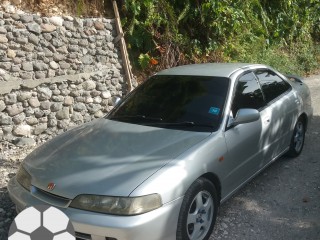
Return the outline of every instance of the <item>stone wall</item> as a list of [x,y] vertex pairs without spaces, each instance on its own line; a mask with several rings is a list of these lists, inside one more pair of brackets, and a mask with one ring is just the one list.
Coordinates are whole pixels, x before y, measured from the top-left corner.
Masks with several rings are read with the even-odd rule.
[[11,77],[17,77],[23,79],[40,79],[57,76],[74,74],[86,72],[90,72],[113,67],[119,70],[122,68],[119,62],[120,52],[114,45],[113,41],[115,33],[114,29],[114,21],[109,19],[81,19],[70,17],[54,17],[48,18],[30,14],[12,14],[0,12],[0,81],[9,81]]
[[112,97],[121,96],[126,93],[126,85],[123,75],[120,50],[114,40],[116,33],[113,19],[81,19],[68,16],[64,17],[43,17],[33,14],[28,14],[17,10],[4,12],[0,12],[0,140],[12,141],[19,146],[32,145],[39,141],[45,140],[64,131],[69,128],[103,116],[112,108]]

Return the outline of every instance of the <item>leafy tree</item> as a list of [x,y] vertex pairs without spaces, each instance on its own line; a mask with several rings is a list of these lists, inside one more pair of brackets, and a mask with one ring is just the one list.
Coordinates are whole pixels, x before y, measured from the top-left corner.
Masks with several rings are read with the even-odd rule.
[[130,55],[137,68],[154,71],[186,63],[226,61],[243,61],[267,63],[287,72],[293,72],[302,73],[311,70],[317,66],[316,58],[319,53],[318,43],[320,39],[320,19],[319,15],[320,5],[319,0],[244,0],[240,1],[228,0],[125,0],[120,7]]

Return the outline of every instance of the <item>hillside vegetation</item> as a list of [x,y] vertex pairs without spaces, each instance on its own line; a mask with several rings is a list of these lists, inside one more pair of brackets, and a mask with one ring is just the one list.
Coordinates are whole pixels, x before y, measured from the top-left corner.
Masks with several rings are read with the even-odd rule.
[[319,66],[320,14],[320,2],[316,0],[243,0],[239,1],[229,0],[146,0],[142,1],[128,0],[124,4],[124,26],[127,32],[127,41],[131,50],[131,57],[139,60],[140,67],[153,70],[155,68],[165,68],[191,62],[226,62],[233,61],[267,63],[285,72],[302,74],[311,71]]
[[[117,0],[118,5],[122,19],[130,56],[134,68],[149,73],[165,68],[188,63],[213,62],[231,62],[235,61],[265,63],[285,72],[301,74],[307,73],[319,67],[320,56],[320,0],[195,0]],[[73,0],[69,1],[57,0],[26,0],[25,3],[32,2],[29,6],[48,6],[53,3],[57,6],[66,5],[74,15],[83,16],[90,16],[109,15],[112,8],[109,0]]]

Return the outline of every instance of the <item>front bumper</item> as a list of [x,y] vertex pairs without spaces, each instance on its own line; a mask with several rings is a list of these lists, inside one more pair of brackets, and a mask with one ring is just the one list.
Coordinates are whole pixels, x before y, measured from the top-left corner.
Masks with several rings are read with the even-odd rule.
[[135,216],[117,216],[91,212],[67,207],[67,208],[58,207],[49,202],[44,202],[34,196],[20,185],[16,180],[16,178],[12,178],[8,185],[8,189],[10,197],[17,207],[17,211],[21,211],[27,207],[36,205],[47,204],[52,205],[58,208],[66,214],[70,218],[77,233],[77,239],[106,240],[112,239],[113,240],[175,240],[177,224],[179,213],[183,198],[180,198],[174,201],[164,205],[160,208],[147,213]]

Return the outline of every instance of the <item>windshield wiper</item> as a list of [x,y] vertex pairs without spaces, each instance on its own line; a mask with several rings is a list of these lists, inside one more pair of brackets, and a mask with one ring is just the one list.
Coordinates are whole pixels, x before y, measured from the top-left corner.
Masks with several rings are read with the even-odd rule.
[[214,126],[207,124],[196,123],[192,121],[171,122],[163,122],[162,123],[163,119],[159,117],[151,117],[143,115],[120,115],[118,116],[114,116],[109,119],[113,120],[112,119],[118,120],[116,119],[132,119],[136,120],[153,121],[151,122],[146,122],[142,124],[153,126],[157,126],[174,127],[202,127],[211,128],[211,129],[215,128]]
[[174,126],[182,126],[191,127],[195,126],[195,123],[192,121],[185,121],[181,122],[168,122],[160,123],[159,125]]
[[202,124],[196,123],[192,121],[184,121],[180,122],[166,122],[156,123],[153,125],[170,126],[176,127],[174,126],[181,127],[204,127],[213,128],[213,126],[211,125],[206,124]]
[[137,119],[146,120],[157,121],[161,121],[164,119],[156,117],[151,117],[143,115],[120,115],[118,116],[114,116],[109,119]]

